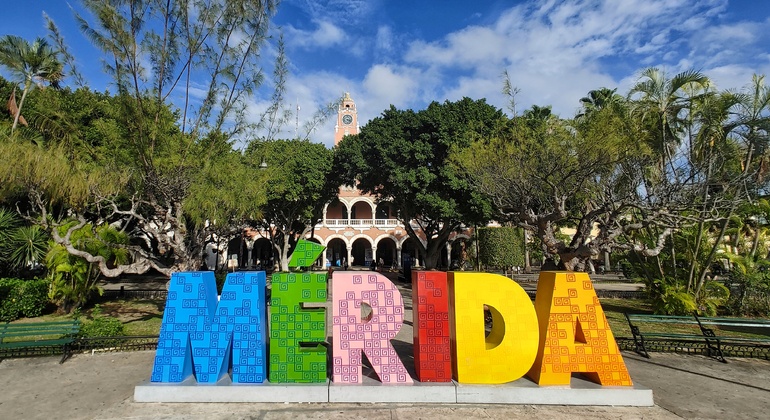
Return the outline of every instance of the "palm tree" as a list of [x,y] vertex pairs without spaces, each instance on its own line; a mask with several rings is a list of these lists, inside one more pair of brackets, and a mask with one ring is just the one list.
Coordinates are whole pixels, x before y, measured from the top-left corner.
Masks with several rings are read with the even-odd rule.
[[585,117],[594,112],[607,108],[611,108],[617,111],[620,111],[624,102],[624,98],[620,95],[616,93],[617,89],[601,88],[600,89],[589,91],[587,96],[580,99],[580,102],[583,109],[576,117],[577,118]]
[[630,98],[638,94],[639,98],[632,103],[633,110],[643,121],[647,120],[652,126],[651,146],[661,154],[661,164],[660,169],[664,170],[666,161],[671,162],[671,152],[679,138],[677,134],[681,131],[682,121],[682,112],[689,107],[692,97],[685,94],[685,87],[707,89],[711,86],[710,79],[701,73],[691,70],[680,73],[669,79],[664,72],[656,68],[647,68],[641,74],[639,80],[633,87],[629,93]]
[[50,47],[44,38],[38,38],[31,44],[21,37],[11,35],[7,35],[0,40],[0,64],[7,68],[15,77],[19,78],[23,86],[22,94],[14,120],[11,132],[16,129],[27,94],[37,86],[42,87],[44,82],[56,87],[63,77],[63,65],[58,58],[58,52]]
[[748,173],[755,157],[761,157],[766,152],[770,138],[770,86],[765,86],[765,75],[760,76],[755,74],[753,75],[751,84],[746,88],[741,96],[741,114],[742,118],[739,133],[746,143],[746,150],[743,165],[744,172]]

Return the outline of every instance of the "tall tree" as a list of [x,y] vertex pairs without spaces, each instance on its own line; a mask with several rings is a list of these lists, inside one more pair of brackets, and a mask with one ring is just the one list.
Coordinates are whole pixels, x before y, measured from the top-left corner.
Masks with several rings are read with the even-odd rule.
[[[543,115],[543,107],[536,107],[530,112],[525,111],[521,117],[524,123],[513,120],[488,141],[475,143],[469,148],[456,154],[452,161],[459,167],[476,190],[491,197],[498,212],[496,220],[511,222],[531,232],[543,246],[546,255],[559,256],[562,266],[568,270],[583,270],[592,257],[609,248],[616,238],[634,228],[631,219],[623,219],[637,204],[639,178],[645,163],[646,150],[627,147],[631,134],[627,121],[611,109],[602,109],[575,126],[548,113],[548,118],[532,118],[531,115]],[[561,238],[558,230],[563,227],[575,228],[575,232],[567,241]],[[594,237],[592,231],[596,225],[600,227],[600,236]]]
[[432,103],[423,111],[401,110],[392,107],[363,127],[358,135],[344,138],[335,157],[337,172],[343,174],[343,182],[352,185],[384,202],[390,202],[404,224],[406,232],[415,242],[425,256],[425,265],[427,269],[435,268],[439,260],[441,250],[450,234],[464,224],[469,225],[485,223],[491,217],[491,202],[458,174],[455,168],[447,163],[453,151],[466,148],[474,142],[488,138],[504,115],[500,110],[489,105],[483,100],[464,98],[456,102]]
[[0,40],[0,64],[9,70],[22,86],[22,95],[18,105],[11,131],[15,131],[20,118],[23,106],[29,92],[37,86],[42,86],[46,83],[56,87],[63,78],[63,65],[59,60],[57,51],[50,47],[44,38],[38,38],[31,43],[20,37],[12,35],[7,35]]
[[[629,98],[633,98],[632,111],[650,128],[647,140],[654,151],[660,154],[660,172],[666,172],[667,166],[673,164],[672,156],[682,139],[681,135],[683,127],[683,111],[688,107],[691,98],[685,94],[684,88],[694,85],[703,88],[708,88],[712,82],[702,73],[691,70],[676,74],[673,78],[668,78],[666,73],[657,68],[648,68],[643,70],[638,80],[629,93]],[[675,170],[671,175],[677,175]]]
[[262,207],[261,217],[252,220],[270,240],[279,258],[280,269],[287,272],[290,254],[298,239],[302,239],[322,217],[323,206],[337,196],[339,185],[331,174],[334,153],[323,145],[302,140],[272,140],[274,141],[252,142],[245,154],[247,160],[263,163],[267,166],[259,170],[264,172],[266,177],[266,202]]
[[[261,84],[263,59],[260,52],[268,38],[270,20],[276,9],[277,1],[231,0],[84,0],[83,5],[91,15],[77,16],[81,29],[103,53],[105,67],[118,93],[110,99],[113,121],[98,148],[98,163],[73,165],[72,182],[85,188],[72,190],[86,195],[61,199],[48,194],[55,188],[39,183],[26,183],[39,222],[49,228],[55,241],[70,253],[98,266],[102,273],[110,277],[154,269],[166,274],[179,270],[198,269],[203,252],[205,238],[226,223],[240,223],[247,218],[257,216],[259,206],[265,199],[255,190],[264,186],[254,167],[251,177],[243,176],[254,185],[243,188],[228,188],[211,194],[211,202],[230,204],[216,215],[219,226],[207,222],[192,210],[211,207],[202,204],[203,187],[221,185],[223,176],[249,173],[247,162],[232,154],[232,142],[249,131],[250,125],[246,119],[248,99]],[[79,248],[71,241],[80,228],[97,229],[101,223],[109,223],[130,234],[131,257],[127,263],[114,265],[104,258]],[[205,86],[203,98],[195,94],[197,86]],[[57,162],[64,156],[51,151],[51,159]],[[24,179],[43,173],[35,170]],[[77,224],[68,223],[68,217],[75,217]],[[110,182],[100,181],[99,177],[111,178]],[[220,192],[230,193],[231,197],[222,197]]]

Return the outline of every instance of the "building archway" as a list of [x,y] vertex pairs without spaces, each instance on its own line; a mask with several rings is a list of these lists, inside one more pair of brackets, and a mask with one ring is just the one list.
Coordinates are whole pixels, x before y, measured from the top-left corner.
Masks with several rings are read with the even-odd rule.
[[277,252],[272,245],[271,241],[267,238],[261,237],[256,240],[253,246],[253,250],[252,252],[255,265],[258,271],[269,268],[272,269],[274,262],[277,257]]
[[325,254],[326,255],[326,259],[330,262],[331,266],[337,267],[341,267],[343,262],[347,257],[347,244],[343,239],[339,238],[333,238],[329,240]]
[[342,224],[345,224],[349,218],[349,214],[348,207],[342,202],[338,199],[334,199],[331,203],[327,204],[325,211],[325,220],[341,220],[346,222]]
[[449,266],[449,270],[457,270],[462,269],[464,265],[468,263],[470,239],[467,235],[460,235],[451,242],[451,248]]
[[395,215],[389,202],[381,202],[376,205],[375,216],[376,219],[386,219],[395,218]]
[[369,266],[373,258],[372,245],[371,240],[368,238],[360,237],[353,242],[351,255],[352,257],[351,266],[364,267]]
[[352,204],[350,218],[354,220],[368,219],[369,220],[373,219],[373,215],[372,204],[365,200],[359,200]]
[[412,268],[419,265],[423,261],[425,256],[421,255],[419,246],[416,244],[415,240],[409,237],[402,243],[401,262],[401,266],[405,268]]
[[379,268],[380,264],[379,261],[382,260],[382,265],[381,269],[390,268],[396,266],[397,250],[396,241],[390,237],[379,238],[377,242],[377,253],[376,257]]

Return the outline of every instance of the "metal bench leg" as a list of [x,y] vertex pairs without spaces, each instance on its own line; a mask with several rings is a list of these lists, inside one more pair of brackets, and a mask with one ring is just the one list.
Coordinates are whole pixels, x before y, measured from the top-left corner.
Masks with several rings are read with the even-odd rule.
[[651,358],[647,351],[645,346],[644,339],[640,332],[639,332],[637,327],[633,326],[632,331],[635,347],[635,352],[646,358]]
[[[709,357],[713,357],[723,363],[727,363],[726,359],[724,358],[723,353],[721,349],[721,343],[719,339],[714,337],[706,338],[707,349],[707,353]],[[716,345],[712,344],[716,341]]]
[[71,350],[69,345],[65,344],[63,350],[63,355],[59,363],[59,364],[63,364],[70,356]]

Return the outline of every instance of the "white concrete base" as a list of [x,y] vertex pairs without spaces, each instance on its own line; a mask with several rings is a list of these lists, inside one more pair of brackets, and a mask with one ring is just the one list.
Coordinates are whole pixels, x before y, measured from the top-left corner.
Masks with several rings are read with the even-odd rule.
[[565,405],[628,406],[654,406],[652,390],[637,385],[633,387],[604,387],[576,377],[572,378],[571,386],[560,386],[542,387],[525,378],[504,385],[473,385],[453,383],[416,383],[412,385],[384,385],[373,379],[365,377],[362,385],[333,384],[270,384],[250,385],[232,384],[230,379],[226,378],[214,385],[198,385],[192,378],[180,384],[162,384],[146,381],[135,387],[134,400],[138,402],[178,402],[182,403],[205,402],[359,402],[382,403],[448,403],[503,404]]
[[146,381],[135,387],[134,398],[135,402],[176,402],[183,403],[206,402],[329,402],[328,382],[316,384],[274,384],[270,383],[258,384],[233,384],[229,377],[222,379],[214,385],[198,385],[192,377],[178,384],[156,383]]
[[413,385],[384,385],[379,381],[364,375],[361,385],[329,383],[329,402],[364,402],[387,403],[456,403],[456,388],[453,382],[436,383],[428,382],[421,383],[415,381]]
[[604,387],[578,377],[573,377],[570,386],[539,386],[527,378],[523,378],[507,384],[497,385],[480,385],[456,384],[457,403],[510,404],[560,405],[630,406],[654,406],[652,390],[638,385],[631,387]]

